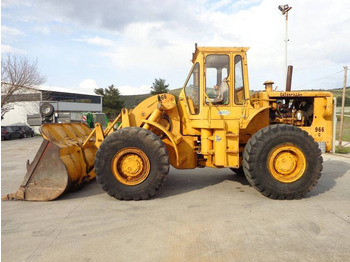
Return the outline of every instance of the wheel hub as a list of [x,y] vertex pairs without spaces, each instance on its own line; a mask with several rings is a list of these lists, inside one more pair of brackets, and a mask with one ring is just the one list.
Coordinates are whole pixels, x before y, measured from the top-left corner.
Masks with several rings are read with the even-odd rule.
[[138,155],[134,154],[130,154],[123,157],[120,162],[121,170],[122,172],[128,176],[129,176],[133,177],[138,175],[142,170],[143,166],[142,160]]
[[117,152],[114,156],[111,163],[111,169],[116,179],[120,182],[126,185],[137,185],[143,182],[148,176],[150,172],[150,163],[148,158],[145,153],[141,150],[137,148],[129,147],[131,148],[124,148]]
[[301,178],[305,171],[306,167],[306,160],[304,155],[302,151],[297,147],[293,145],[282,145],[274,148],[271,152],[268,158],[268,168],[272,176],[279,181],[285,183],[291,183],[296,181]]
[[280,173],[284,174],[288,174],[294,170],[297,164],[295,157],[290,153],[288,152],[283,152],[281,153],[280,153],[276,156],[275,163],[276,170]]

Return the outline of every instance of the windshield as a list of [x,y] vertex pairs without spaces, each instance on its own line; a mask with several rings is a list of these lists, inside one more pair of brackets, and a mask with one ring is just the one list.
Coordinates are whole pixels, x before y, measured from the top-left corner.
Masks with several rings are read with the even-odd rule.
[[198,114],[199,112],[199,63],[196,63],[196,64],[193,69],[192,73],[184,89],[185,90],[186,100],[191,114]]
[[206,58],[206,93],[209,98],[213,104],[218,104],[225,105],[229,104],[229,87],[228,83],[229,71],[229,55],[208,55]]

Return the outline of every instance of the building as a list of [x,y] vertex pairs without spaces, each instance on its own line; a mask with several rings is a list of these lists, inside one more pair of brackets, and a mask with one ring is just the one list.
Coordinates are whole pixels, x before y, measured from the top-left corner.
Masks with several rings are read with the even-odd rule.
[[53,88],[46,88],[40,87],[37,89],[28,89],[19,93],[13,94],[10,99],[10,103],[6,106],[10,109],[4,116],[1,126],[12,125],[16,123],[26,123],[34,128],[35,132],[39,132],[39,128],[44,119],[40,112],[41,106],[48,103],[53,106],[54,112],[50,120],[55,123],[82,122],[82,114],[87,112],[96,113],[102,113],[102,96],[100,95],[82,93],[55,87]]

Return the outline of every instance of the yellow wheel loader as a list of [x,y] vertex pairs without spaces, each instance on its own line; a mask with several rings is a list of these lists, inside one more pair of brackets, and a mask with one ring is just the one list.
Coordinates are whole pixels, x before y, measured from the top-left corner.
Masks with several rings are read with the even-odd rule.
[[92,132],[85,124],[43,124],[41,131],[44,141],[32,163],[28,165],[28,171],[22,184],[16,193],[7,195],[6,199],[39,200],[50,200],[55,199],[67,191],[77,189],[95,177],[109,195],[121,200],[136,200],[149,199],[155,195],[163,184],[168,174],[170,165],[178,169],[191,169],[199,167],[230,168],[237,173],[244,174],[251,185],[264,195],[273,199],[299,199],[312,189],[317,183],[322,171],[322,158],[319,144],[329,153],[332,146],[333,95],[329,92],[273,91],[273,81],[265,81],[265,91],[250,93],[248,80],[247,55],[248,48],[240,47],[200,47],[196,47],[192,59],[193,65],[178,98],[170,94],[160,94],[146,99],[133,109],[123,109],[120,115],[105,130],[97,123]]

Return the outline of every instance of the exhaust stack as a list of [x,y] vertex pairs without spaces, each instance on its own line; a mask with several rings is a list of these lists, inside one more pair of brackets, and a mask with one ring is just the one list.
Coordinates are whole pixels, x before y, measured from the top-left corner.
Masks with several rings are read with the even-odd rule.
[[291,65],[289,65],[288,67],[287,74],[286,85],[286,89],[287,93],[289,91],[291,91],[292,77],[293,70],[293,66]]

